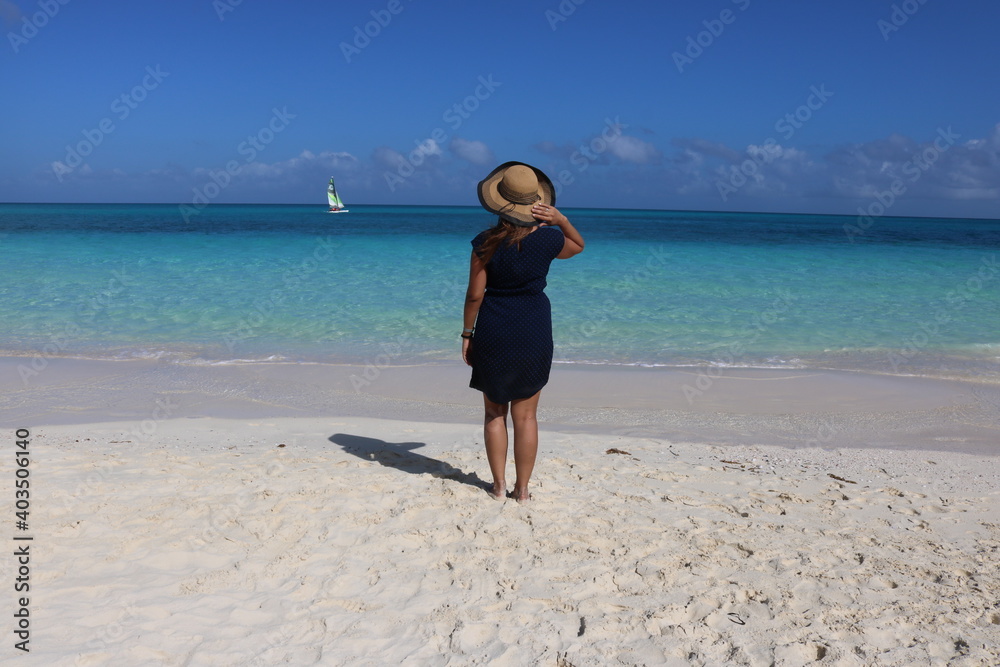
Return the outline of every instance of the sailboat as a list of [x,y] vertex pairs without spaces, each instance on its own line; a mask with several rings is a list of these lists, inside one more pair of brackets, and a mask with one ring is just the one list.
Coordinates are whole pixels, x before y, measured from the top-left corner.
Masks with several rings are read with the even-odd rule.
[[350,212],[345,207],[337,192],[333,177],[331,177],[328,186],[327,192],[328,196],[329,210],[330,213],[343,213]]

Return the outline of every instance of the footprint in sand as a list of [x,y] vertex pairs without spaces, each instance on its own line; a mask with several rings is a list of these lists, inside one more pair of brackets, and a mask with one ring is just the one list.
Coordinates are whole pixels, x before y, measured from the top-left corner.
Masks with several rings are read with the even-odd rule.
[[919,516],[920,512],[912,508],[908,507],[902,507],[891,505],[887,507],[892,511],[896,513],[911,516]]
[[804,643],[806,644],[796,644],[777,647],[774,651],[774,656],[779,664],[798,665],[802,665],[823,660],[826,656],[829,649],[825,646],[820,644]]

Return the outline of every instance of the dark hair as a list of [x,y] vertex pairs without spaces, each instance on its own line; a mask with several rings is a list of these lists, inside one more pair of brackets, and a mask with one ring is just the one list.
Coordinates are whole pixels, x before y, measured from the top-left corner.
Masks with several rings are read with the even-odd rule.
[[502,218],[498,218],[497,224],[488,231],[487,236],[477,252],[482,259],[484,264],[488,264],[497,248],[505,242],[508,247],[516,244],[520,251],[520,243],[534,228],[516,225]]

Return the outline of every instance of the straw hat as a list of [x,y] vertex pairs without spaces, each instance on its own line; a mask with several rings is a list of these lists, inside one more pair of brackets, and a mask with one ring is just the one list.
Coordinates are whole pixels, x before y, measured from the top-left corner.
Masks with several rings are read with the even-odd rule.
[[531,215],[531,207],[537,203],[555,205],[555,192],[552,182],[541,170],[520,162],[512,161],[503,164],[492,171],[478,186],[479,200],[485,209],[518,226],[531,227],[536,225],[540,222]]

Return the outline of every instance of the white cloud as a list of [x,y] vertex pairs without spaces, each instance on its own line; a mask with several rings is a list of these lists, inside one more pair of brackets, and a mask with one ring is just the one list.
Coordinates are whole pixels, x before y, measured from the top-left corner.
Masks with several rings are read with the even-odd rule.
[[678,147],[684,149],[684,153],[691,159],[697,159],[701,160],[702,157],[716,157],[732,163],[736,163],[742,160],[743,156],[740,152],[721,143],[711,141],[699,138],[679,138],[673,140],[673,144]]
[[406,162],[406,158],[401,154],[393,149],[386,146],[378,146],[373,150],[372,158],[376,166],[381,169],[396,170]]
[[616,157],[623,161],[639,164],[644,164],[658,162],[663,155],[653,144],[628,135],[621,134],[608,140],[608,150]]
[[458,157],[476,165],[487,166],[495,163],[496,159],[492,150],[484,143],[480,141],[469,141],[456,136],[452,140],[449,145],[450,151]]
[[434,139],[428,138],[419,144],[416,150],[421,153],[426,157],[432,155],[441,156],[443,152],[440,146]]
[[[256,161],[243,165],[238,176],[262,178],[276,180],[312,172],[321,169],[331,171],[356,170],[360,164],[359,160],[348,152],[341,152],[325,151],[315,154],[308,150],[305,150],[297,156],[283,161],[271,163]],[[196,169],[195,174],[204,174],[214,170]]]
[[602,132],[575,143],[559,145],[547,140],[536,144],[534,148],[544,154],[576,164],[584,160],[587,164],[612,165],[616,160],[637,164],[646,164],[659,163],[662,159],[662,152],[653,144],[622,133],[624,125],[608,123]]
[[[611,197],[642,201],[644,205],[670,207],[685,204],[698,208],[795,209],[807,210],[817,205],[827,212],[850,213],[901,179],[907,190],[894,210],[894,214],[996,215],[992,212],[1000,195],[1000,124],[981,137],[952,137],[945,151],[937,130],[917,139],[895,134],[871,141],[841,146],[825,153],[768,142],[735,148],[704,138],[673,139],[671,149],[665,157],[653,143],[625,134],[597,139],[601,134],[573,143],[542,142],[533,147],[551,160],[541,167],[551,174],[567,169],[575,178],[574,192],[597,191],[584,187],[592,181],[615,184],[601,189]],[[362,201],[469,201],[470,187],[497,158],[485,142],[454,137],[445,147],[428,138],[406,154],[382,145],[361,159],[347,152],[304,150],[289,159],[243,163],[218,201],[305,199],[331,175]],[[170,164],[139,172],[125,173],[115,168],[92,168],[85,163],[71,169],[61,162],[47,162],[34,173],[33,183],[53,183],[61,173],[66,196],[79,198],[81,192],[102,194],[109,199],[135,195],[183,200],[226,167],[223,163],[192,169]],[[719,183],[729,183],[742,166],[745,176],[729,199],[720,199]],[[387,186],[387,174],[401,176],[394,189]],[[600,171],[581,168],[600,165]],[[593,205],[610,205],[595,199]]]
[[[871,198],[899,183],[907,188],[903,199],[979,200],[1000,198],[1000,128],[998,124],[987,137],[968,140],[949,133],[951,128],[942,128],[925,139],[919,140],[897,134],[867,142],[843,146],[823,155],[770,142],[760,145],[750,145],[740,151],[703,139],[685,139],[672,142],[681,150],[669,159],[670,189],[679,194],[696,191],[707,181],[739,184],[737,196],[775,200],[819,196],[842,200],[846,208],[856,201]],[[744,176],[734,175],[750,159],[756,164],[747,166]]]

